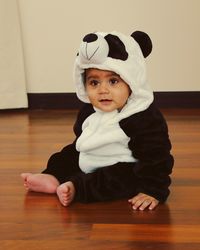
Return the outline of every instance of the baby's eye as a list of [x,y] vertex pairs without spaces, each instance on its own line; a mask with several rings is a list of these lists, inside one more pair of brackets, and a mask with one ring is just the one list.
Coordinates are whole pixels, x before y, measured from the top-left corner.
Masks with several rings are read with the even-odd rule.
[[94,79],[92,80],[90,80],[89,83],[90,86],[97,86],[99,83],[99,81]]
[[111,78],[109,81],[111,85],[117,84],[119,81],[117,78]]

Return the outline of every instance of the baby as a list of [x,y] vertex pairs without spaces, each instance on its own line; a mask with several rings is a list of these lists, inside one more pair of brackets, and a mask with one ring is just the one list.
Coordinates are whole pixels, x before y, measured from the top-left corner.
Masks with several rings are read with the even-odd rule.
[[82,41],[75,61],[74,78],[78,98],[85,103],[78,115],[74,128],[76,138],[72,144],[66,146],[59,152],[52,155],[49,160],[46,168],[41,174],[21,173],[26,188],[31,191],[49,193],[56,193],[62,205],[67,206],[74,200],[85,203],[99,201],[103,201],[126,198],[135,210],[154,209],[160,202],[164,202],[169,194],[170,176],[173,165],[173,158],[170,153],[171,148],[166,121],[154,103],[153,94],[146,80],[145,59],[151,52],[152,46],[151,40],[147,34],[138,30],[129,37],[117,32],[105,33],[97,32],[86,35]]

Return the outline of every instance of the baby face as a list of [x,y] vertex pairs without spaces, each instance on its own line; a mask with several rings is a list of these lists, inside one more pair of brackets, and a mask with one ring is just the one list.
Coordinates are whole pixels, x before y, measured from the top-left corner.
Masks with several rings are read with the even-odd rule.
[[92,68],[88,69],[86,69],[85,74],[85,85],[87,94],[90,101],[93,106],[105,112],[110,112],[115,110],[119,110],[119,111],[123,108],[126,103],[131,92],[130,88],[129,87],[126,83],[126,82],[121,79],[119,75],[114,72],[105,70],[101,70]]

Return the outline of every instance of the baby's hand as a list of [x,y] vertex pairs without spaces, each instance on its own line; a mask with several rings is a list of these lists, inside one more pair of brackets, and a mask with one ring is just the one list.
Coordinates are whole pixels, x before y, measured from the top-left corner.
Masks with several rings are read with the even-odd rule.
[[130,203],[131,203],[133,209],[136,210],[138,209],[142,211],[146,209],[148,207],[149,210],[153,210],[159,203],[159,201],[153,197],[143,193],[140,193],[127,201]]

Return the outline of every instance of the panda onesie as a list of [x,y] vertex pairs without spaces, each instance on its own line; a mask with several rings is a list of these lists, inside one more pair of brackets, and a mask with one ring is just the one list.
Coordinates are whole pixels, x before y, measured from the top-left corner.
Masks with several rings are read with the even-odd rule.
[[[139,193],[143,193],[152,196],[161,202],[165,201],[169,194],[170,176],[173,165],[173,158],[170,153],[171,145],[168,134],[168,130],[166,122],[163,116],[154,104],[153,97],[153,93],[147,82],[146,75],[145,58],[151,53],[152,45],[150,38],[145,32],[137,31],[130,36],[126,36],[117,32],[106,33],[98,32],[89,34],[84,37],[82,41],[75,61],[74,74],[74,79],[78,98],[85,104],[79,113],[74,128],[76,138],[73,143],[65,147],[59,152],[52,155],[49,160],[46,169],[43,173],[50,174],[56,177],[61,184],[68,181],[73,182],[76,191],[75,200],[82,202],[104,201],[125,198],[131,198]],[[111,112],[104,112],[92,106],[89,101],[84,84],[84,71],[89,68],[94,68],[112,71],[118,74],[130,87],[132,91],[126,104],[121,111],[115,110]]]

